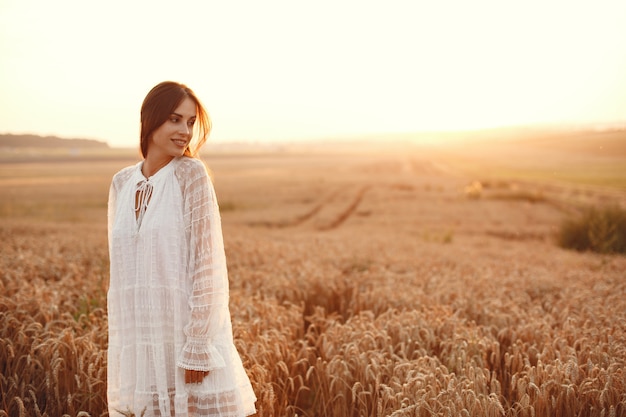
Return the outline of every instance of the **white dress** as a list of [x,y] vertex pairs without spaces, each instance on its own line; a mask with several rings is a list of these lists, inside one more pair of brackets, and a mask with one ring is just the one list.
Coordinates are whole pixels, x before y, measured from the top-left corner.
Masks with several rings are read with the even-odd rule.
[[[108,406],[111,417],[132,411],[139,417],[145,409],[145,416],[178,417],[208,416],[239,417],[254,414],[256,398],[233,341],[229,305],[229,287],[219,211],[214,190],[204,165],[200,160],[187,157],[177,157],[147,180],[141,172],[142,163],[121,170],[113,177],[109,198],[109,217],[110,284],[108,294],[109,343],[108,350]],[[210,371],[201,384],[185,384],[184,369]],[[142,203],[138,216],[134,213],[136,202]]]

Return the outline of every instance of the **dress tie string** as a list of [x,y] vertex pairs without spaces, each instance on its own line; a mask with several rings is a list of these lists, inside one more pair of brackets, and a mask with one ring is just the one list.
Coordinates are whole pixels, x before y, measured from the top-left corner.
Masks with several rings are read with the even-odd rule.
[[135,213],[137,224],[138,230],[141,226],[141,224],[151,198],[153,191],[153,187],[149,180],[141,180],[137,185],[137,189],[135,197]]

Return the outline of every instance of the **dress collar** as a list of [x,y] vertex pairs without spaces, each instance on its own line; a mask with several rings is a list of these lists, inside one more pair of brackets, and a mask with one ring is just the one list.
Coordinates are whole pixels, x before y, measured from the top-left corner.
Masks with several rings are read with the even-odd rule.
[[159,178],[166,176],[168,172],[172,170],[177,162],[181,158],[175,157],[169,162],[164,166],[158,170],[155,174],[146,178],[142,172],[142,167],[144,162],[143,160],[136,164],[135,174],[138,176],[138,181],[144,180],[149,182],[153,182]]

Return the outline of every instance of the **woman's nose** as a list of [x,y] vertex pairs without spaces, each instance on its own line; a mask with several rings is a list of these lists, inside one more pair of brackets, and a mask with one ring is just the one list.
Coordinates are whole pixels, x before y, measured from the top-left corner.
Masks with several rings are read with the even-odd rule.
[[181,125],[180,132],[183,134],[188,135],[190,134],[190,130],[188,125],[186,124],[188,123],[182,123]]

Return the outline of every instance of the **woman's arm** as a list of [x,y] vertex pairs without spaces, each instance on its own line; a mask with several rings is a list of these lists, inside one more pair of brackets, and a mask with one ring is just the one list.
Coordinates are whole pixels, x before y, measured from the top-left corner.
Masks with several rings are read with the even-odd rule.
[[[187,370],[204,372],[226,366],[224,360],[214,345],[214,337],[227,321],[228,308],[228,282],[219,211],[213,187],[203,163],[198,160],[188,161],[192,167],[187,173],[186,184],[184,191],[184,217],[189,244],[188,274],[192,285],[192,290],[189,298],[190,320],[184,329],[186,340],[178,360],[178,366]],[[190,379],[194,374],[189,374]]]
[[115,218],[116,206],[117,194],[115,176],[111,182],[109,190],[108,202],[107,207],[107,228],[109,249],[112,241],[112,229],[114,224]]

